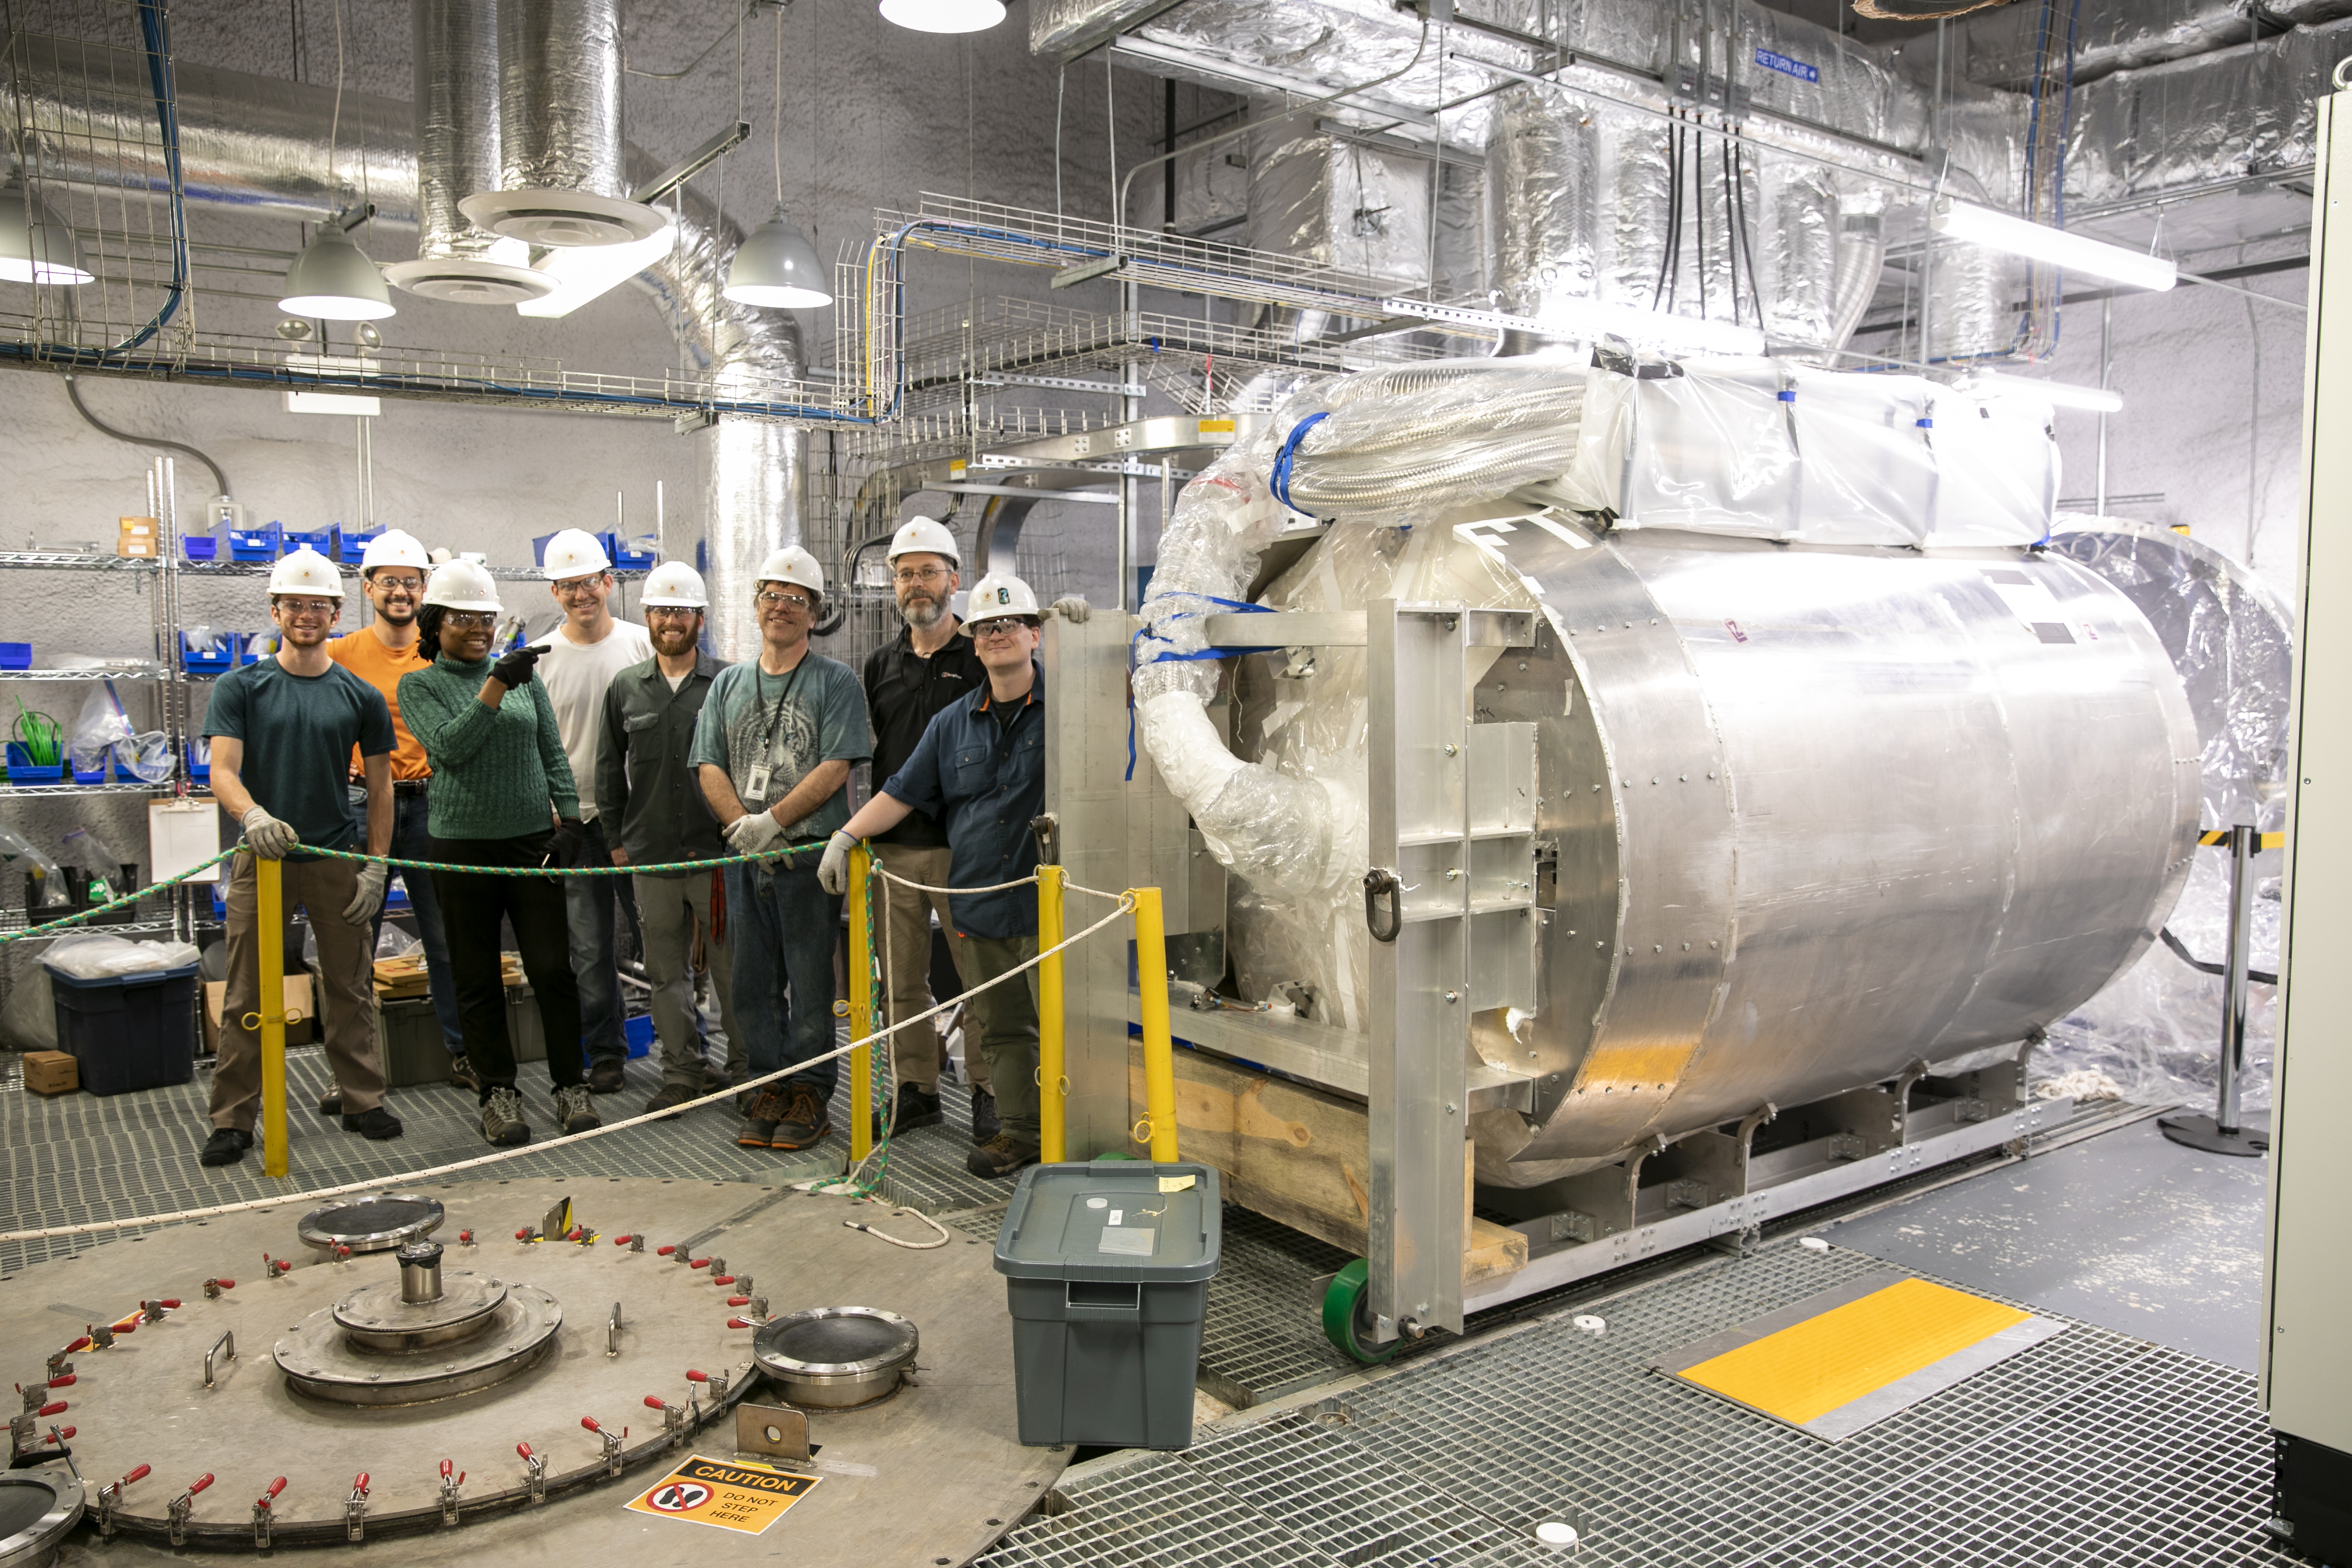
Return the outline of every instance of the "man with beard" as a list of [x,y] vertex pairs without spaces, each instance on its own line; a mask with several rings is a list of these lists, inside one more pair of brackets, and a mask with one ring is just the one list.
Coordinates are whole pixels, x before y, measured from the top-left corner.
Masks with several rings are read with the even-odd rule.
[[720,669],[705,700],[690,754],[708,801],[735,854],[763,858],[729,868],[726,891],[734,947],[734,997],[753,1077],[797,1067],[781,1084],[763,1085],[746,1111],[738,1145],[791,1151],[811,1147],[831,1133],[827,1105],[838,1077],[834,1050],[835,958],[840,930],[840,900],[818,883],[816,853],[848,816],[847,783],[852,767],[872,753],[865,705],[854,672],[809,648],[809,633],[822,613],[823,569],[805,550],[791,545],[772,553],[758,570],[754,605],[762,642],[758,658]]
[[343,588],[335,565],[306,547],[278,561],[268,580],[270,616],[282,639],[279,651],[218,679],[205,715],[215,797],[241,822],[245,845],[234,858],[227,900],[226,999],[209,1105],[212,1131],[199,1158],[207,1167],[237,1163],[252,1145],[263,1072],[257,1023],[260,1007],[257,857],[280,861],[284,909],[304,906],[318,949],[326,1050],[339,1090],[342,1127],[376,1141],[401,1137],[403,1125],[382,1103],[383,1079],[376,1042],[369,936],[386,889],[386,868],[380,859],[360,862],[315,853],[352,848],[355,826],[347,793],[347,758],[358,752],[365,782],[367,855],[383,857],[389,847],[394,813],[388,761],[395,741],[387,704],[378,690],[328,658],[327,641],[342,605]]
[[[433,662],[418,634],[417,617],[430,561],[422,543],[403,531],[387,530],[366,543],[362,561],[362,592],[374,614],[366,626],[328,643],[327,657],[375,689],[387,703],[395,739],[390,766],[394,815],[389,855],[395,859],[433,860],[427,823],[427,791],[431,772],[422,747],[402,721],[397,697],[399,678]],[[402,875],[423,946],[431,1001],[450,1059],[451,1085],[478,1090],[479,1081],[465,1054],[449,956],[439,905],[430,873],[409,871]],[[340,1112],[340,1097],[332,1088],[320,1105],[321,1115]],[[355,789],[362,784],[362,760],[354,752],[350,773]],[[370,938],[373,954],[384,918],[379,909]]]
[[[698,719],[721,665],[698,649],[708,600],[704,580],[692,567],[674,561],[656,567],[646,579],[641,602],[656,657],[618,672],[605,692],[595,793],[614,836],[612,863],[642,866],[722,858],[728,852],[688,758]],[[727,1087],[731,1079],[707,1067],[693,999],[698,952],[702,955],[718,996],[731,1073],[741,1073],[748,1065],[747,1044],[735,1017],[727,905],[721,868],[635,876],[632,879],[644,939],[644,958],[655,1025],[662,1047],[663,1084],[644,1109],[651,1114]]]
[[[948,604],[961,584],[959,552],[951,531],[932,518],[917,516],[898,529],[888,550],[897,601],[906,628],[895,641],[875,650],[865,662],[863,682],[874,733],[871,776],[877,790],[912,754],[925,729],[939,711],[984,686],[987,675]],[[932,953],[932,912],[936,910],[961,973],[962,963],[944,897],[885,885],[877,913],[884,921],[887,1020],[894,1025],[933,1005],[928,983]],[[937,1082],[946,1060],[945,1044],[934,1026],[921,1026],[891,1037],[897,1099],[895,1129],[901,1131],[942,1122]],[[929,813],[912,812],[898,826],[874,837],[872,853],[891,876],[929,887],[944,886],[950,857],[943,829]],[[966,1050],[972,1142],[984,1142],[1000,1130],[984,1054]],[[877,1112],[877,1127],[889,1117],[886,1107]]]

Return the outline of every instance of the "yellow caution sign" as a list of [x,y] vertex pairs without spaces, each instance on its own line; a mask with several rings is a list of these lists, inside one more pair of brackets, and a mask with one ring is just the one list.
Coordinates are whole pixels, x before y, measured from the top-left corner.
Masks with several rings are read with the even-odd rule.
[[817,1484],[819,1478],[782,1471],[757,1464],[712,1460],[696,1455],[678,1466],[660,1481],[625,1505],[628,1510],[756,1535],[761,1534]]

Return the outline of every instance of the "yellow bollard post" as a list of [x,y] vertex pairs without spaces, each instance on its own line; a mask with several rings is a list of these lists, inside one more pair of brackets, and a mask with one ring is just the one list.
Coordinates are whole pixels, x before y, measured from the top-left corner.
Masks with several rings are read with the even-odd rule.
[[1171,1163],[1179,1158],[1161,889],[1154,887],[1131,889],[1135,900],[1133,921],[1135,930],[1151,1158],[1156,1163]]
[[[1042,959],[1038,965],[1040,1127],[1041,1160],[1050,1164],[1066,1159],[1064,965],[1060,953]],[[1041,864],[1037,868],[1037,943],[1041,952],[1064,941],[1064,868],[1057,865]]]
[[[862,842],[850,852],[848,876],[849,975],[851,1033],[854,1039],[873,1031],[875,1016],[872,979],[872,949],[869,935],[869,889],[870,852]],[[850,1144],[852,1163],[865,1160],[872,1147],[872,1046],[860,1046],[851,1052],[849,1061],[852,1082]]]
[[255,856],[256,899],[258,927],[259,1027],[261,1076],[263,1170],[266,1176],[283,1177],[289,1173],[285,1070],[285,999],[283,939],[282,861]]

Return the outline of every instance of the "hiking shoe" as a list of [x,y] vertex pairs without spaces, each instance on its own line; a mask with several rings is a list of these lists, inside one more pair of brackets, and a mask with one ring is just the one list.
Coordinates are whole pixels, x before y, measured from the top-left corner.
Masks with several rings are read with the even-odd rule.
[[751,1104],[744,1110],[745,1120],[736,1141],[739,1146],[749,1148],[772,1148],[778,1122],[783,1113],[783,1097],[772,1089],[763,1089],[753,1094]]
[[334,1117],[341,1114],[341,1098],[339,1086],[331,1084],[318,1103],[318,1113],[323,1117]]
[[380,1106],[356,1114],[345,1115],[341,1119],[343,1131],[360,1133],[373,1141],[386,1141],[402,1137],[404,1131],[403,1123],[386,1109]]
[[584,1085],[556,1088],[553,1098],[556,1118],[566,1135],[577,1134],[601,1127],[601,1119],[594,1108],[590,1089]]
[[832,1130],[824,1104],[812,1089],[803,1085],[786,1084],[783,1113],[777,1118],[769,1145],[772,1149],[791,1152],[812,1146],[828,1136]]
[[531,1132],[524,1119],[520,1094],[511,1085],[490,1088],[481,1105],[481,1122],[487,1141],[496,1146],[520,1146],[530,1142]]
[[691,1086],[666,1082],[646,1104],[643,1110],[643,1114],[654,1114],[672,1110],[699,1097],[697,1089]]
[[451,1056],[448,1082],[453,1087],[479,1091],[482,1086],[477,1071],[467,1056],[461,1053]]
[[1040,1154],[1039,1145],[1016,1140],[1012,1134],[1001,1132],[988,1142],[974,1148],[967,1157],[967,1169],[975,1175],[995,1178],[1008,1177],[1024,1166],[1036,1163]]
[[944,1120],[938,1095],[910,1082],[898,1085],[897,1099],[897,1118],[894,1124],[887,1106],[876,1110],[873,1120],[874,1138],[879,1142],[887,1129],[893,1136],[918,1128],[940,1125]]
[[624,1059],[606,1058],[594,1061],[586,1074],[586,1088],[597,1095],[619,1093],[625,1086],[625,1063]]
[[229,1128],[220,1128],[211,1133],[200,1154],[200,1162],[206,1166],[224,1166],[239,1163],[253,1144],[254,1139],[249,1132]]
[[974,1088],[971,1095],[971,1139],[975,1145],[985,1144],[997,1137],[1002,1130],[994,1097],[989,1089]]

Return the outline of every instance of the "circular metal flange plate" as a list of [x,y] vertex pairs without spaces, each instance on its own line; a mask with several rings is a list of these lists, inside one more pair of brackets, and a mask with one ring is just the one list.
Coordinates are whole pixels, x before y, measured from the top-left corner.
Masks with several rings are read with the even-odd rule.
[[59,1543],[83,1515],[85,1496],[81,1483],[61,1466],[0,1472],[0,1568],[29,1568],[47,1563]]
[[383,267],[386,280],[405,290],[424,297],[452,302],[488,305],[516,304],[543,298],[556,291],[558,280],[533,269],[472,258],[422,258]]
[[402,1352],[463,1341],[489,1331],[494,1314],[507,1300],[511,1288],[500,1280],[461,1270],[442,1275],[442,1298],[430,1303],[410,1303],[401,1299],[401,1280],[394,1279],[362,1288],[339,1300],[331,1310],[336,1321],[364,1344],[381,1350]]
[[667,220],[652,206],[573,189],[527,188],[476,194],[461,200],[460,210],[476,226],[505,237],[552,247],[593,247],[625,243],[646,237],[660,230]]
[[418,1194],[384,1192],[324,1206],[304,1215],[297,1228],[300,1240],[318,1251],[331,1253],[338,1245],[347,1247],[356,1255],[390,1249],[412,1231],[422,1237],[440,1227],[445,1213],[441,1201]]
[[514,1283],[486,1330],[462,1344],[438,1346],[414,1353],[388,1353],[352,1345],[334,1308],[316,1312],[276,1342],[274,1359],[294,1390],[337,1405],[405,1405],[448,1398],[493,1385],[529,1369],[551,1347],[562,1322],[562,1310],[552,1296],[533,1287]]
[[847,1407],[871,1403],[897,1390],[902,1373],[912,1365],[920,1342],[916,1326],[900,1315],[880,1310],[852,1306],[814,1309],[780,1317],[761,1326],[753,1339],[754,1358],[764,1372],[782,1384],[792,1403],[831,1407]]

